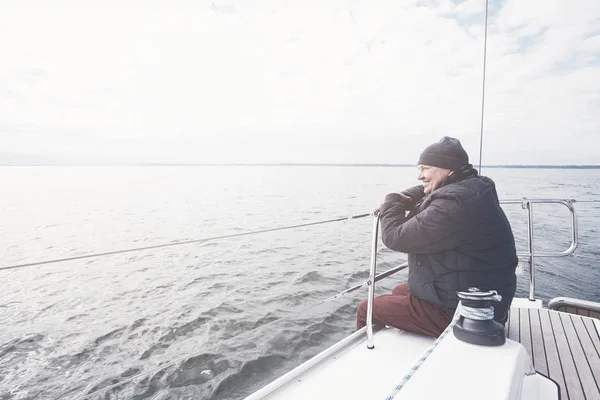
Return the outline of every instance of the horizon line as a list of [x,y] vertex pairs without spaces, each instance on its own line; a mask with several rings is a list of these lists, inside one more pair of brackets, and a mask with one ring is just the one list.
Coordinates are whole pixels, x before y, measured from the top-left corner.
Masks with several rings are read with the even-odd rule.
[[[0,162],[0,166],[146,166],[150,167],[155,166],[308,166],[343,167],[416,167],[417,164],[376,163],[167,163],[133,163],[129,164],[121,163],[91,163],[87,164],[73,163],[55,163],[51,164],[43,163],[38,163],[6,164]],[[600,169],[600,164],[492,164],[486,165],[482,164],[481,168],[550,168],[593,169]],[[479,166],[473,165],[474,169]]]

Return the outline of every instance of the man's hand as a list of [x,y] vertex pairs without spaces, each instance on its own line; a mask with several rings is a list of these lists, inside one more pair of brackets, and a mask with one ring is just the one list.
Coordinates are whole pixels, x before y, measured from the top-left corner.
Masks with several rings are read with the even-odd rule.
[[412,209],[419,201],[425,197],[424,189],[423,185],[419,185],[412,187],[401,192],[400,194],[404,199],[403,203],[407,209]]
[[[413,201],[412,200],[412,199],[406,195],[402,193],[394,193],[395,196],[399,196],[400,198],[400,202],[405,205]],[[381,209],[381,205],[380,205],[376,207],[374,211],[375,214],[379,213]]]

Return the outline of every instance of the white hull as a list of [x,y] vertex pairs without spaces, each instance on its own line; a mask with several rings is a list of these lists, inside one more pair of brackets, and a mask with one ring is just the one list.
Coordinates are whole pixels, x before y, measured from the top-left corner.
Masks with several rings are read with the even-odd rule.
[[[304,399],[385,399],[402,380],[422,353],[433,343],[435,339],[391,328],[385,328],[374,333],[374,349],[367,349],[367,337],[364,329],[343,340],[246,398],[246,400],[271,399],[299,400]],[[395,399],[451,399],[480,398],[488,400],[503,399],[552,400],[560,398],[561,387],[554,381],[534,370],[532,356],[521,343],[508,339],[504,345],[494,347],[469,344],[458,340],[451,330],[397,395]],[[524,308],[540,308],[541,302],[531,302],[526,299],[515,299],[513,311],[518,314],[520,306]],[[600,321],[589,319],[591,324],[600,330]]]

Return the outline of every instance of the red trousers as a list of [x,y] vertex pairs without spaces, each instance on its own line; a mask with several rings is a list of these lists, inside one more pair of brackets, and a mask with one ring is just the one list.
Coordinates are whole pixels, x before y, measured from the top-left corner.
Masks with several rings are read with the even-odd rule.
[[[450,323],[454,315],[454,311],[438,307],[422,300],[411,294],[408,288],[408,284],[404,283],[394,288],[391,295],[376,296],[373,305],[373,324],[392,326],[407,331],[435,337],[439,336]],[[357,330],[366,325],[367,309],[367,300],[363,300],[358,308],[357,313]]]

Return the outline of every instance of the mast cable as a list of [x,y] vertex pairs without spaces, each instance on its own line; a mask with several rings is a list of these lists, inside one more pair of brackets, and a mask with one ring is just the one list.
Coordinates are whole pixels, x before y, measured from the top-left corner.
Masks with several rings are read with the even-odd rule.
[[489,0],[486,0],[485,9],[485,28],[484,39],[483,62],[483,67],[482,90],[481,113],[480,136],[479,162],[479,174],[481,174],[482,156],[484,121],[485,95],[486,72],[487,50],[487,40],[488,22],[488,18]]
[[54,263],[98,257],[152,249],[196,243],[221,239],[245,236],[269,232],[284,230],[329,223],[362,218],[373,215],[371,213],[342,217],[327,220],[273,228],[247,232],[217,236],[198,239],[188,240],[162,244],[127,249],[98,253],[47,260],[29,263],[6,266],[0,267],[0,271],[4,270],[17,269]]

